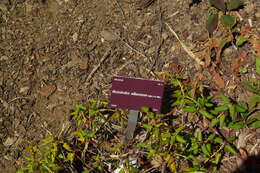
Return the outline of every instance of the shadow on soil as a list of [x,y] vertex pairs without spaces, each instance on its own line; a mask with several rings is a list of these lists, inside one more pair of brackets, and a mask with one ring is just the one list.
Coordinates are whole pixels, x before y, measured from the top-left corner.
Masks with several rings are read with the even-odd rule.
[[249,158],[245,161],[244,162],[241,166],[242,167],[240,167],[235,171],[232,173],[259,173],[260,171],[260,155],[255,155],[257,156],[249,156]]
[[163,98],[162,107],[161,109],[163,114],[167,113],[171,111],[171,105],[173,101],[174,103],[174,97],[173,99],[172,95],[174,91],[174,89],[172,85],[165,85],[164,90],[164,94]]

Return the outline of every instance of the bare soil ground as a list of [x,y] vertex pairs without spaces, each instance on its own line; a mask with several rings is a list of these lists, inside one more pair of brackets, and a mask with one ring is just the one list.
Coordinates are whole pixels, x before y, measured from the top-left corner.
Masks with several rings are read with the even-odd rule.
[[[37,140],[49,134],[55,134],[64,125],[68,122],[70,110],[75,104],[87,102],[87,98],[106,99],[110,96],[111,78],[115,75],[131,76],[152,79],[167,80],[165,73],[172,73],[184,76],[192,80],[196,78],[200,84],[208,85],[215,92],[225,91],[230,97],[237,98],[243,97],[248,94],[237,83],[243,78],[259,78],[255,73],[255,65],[254,55],[251,50],[251,45],[245,46],[236,50],[232,47],[227,48],[223,53],[220,70],[225,86],[221,91],[215,82],[216,75],[211,68],[199,65],[194,59],[190,58],[179,42],[169,30],[165,23],[169,24],[178,35],[181,41],[194,52],[202,51],[204,43],[208,40],[208,33],[204,26],[210,12],[208,1],[203,0],[199,3],[191,4],[190,0],[157,0],[150,5],[143,3],[149,1],[141,0],[13,0],[0,0],[0,134],[0,172],[11,173],[16,171],[22,149],[32,140]],[[258,0],[245,0],[245,6],[237,12],[243,20],[238,23],[242,26],[248,26],[250,20],[252,25],[252,33],[259,36],[260,30],[260,4]],[[230,69],[235,60],[244,51],[248,52],[246,61],[248,72],[242,75],[240,79],[232,77]],[[224,170],[233,171],[232,166],[227,166]]]

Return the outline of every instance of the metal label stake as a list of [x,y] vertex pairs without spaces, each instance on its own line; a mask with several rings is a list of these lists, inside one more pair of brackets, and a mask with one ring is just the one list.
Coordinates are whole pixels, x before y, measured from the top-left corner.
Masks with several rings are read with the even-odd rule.
[[135,129],[136,128],[139,112],[139,111],[134,110],[130,110],[129,113],[128,118],[128,122],[126,132],[126,141],[130,141],[133,138]]

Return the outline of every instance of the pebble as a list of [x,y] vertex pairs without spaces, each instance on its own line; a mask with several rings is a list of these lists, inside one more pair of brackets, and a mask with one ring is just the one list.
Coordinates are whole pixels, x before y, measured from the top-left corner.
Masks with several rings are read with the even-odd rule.
[[14,144],[14,143],[16,139],[17,138],[8,137],[4,143],[2,144],[7,147],[8,147]]
[[228,56],[232,54],[233,53],[233,49],[231,48],[226,48],[225,50],[224,48],[223,54],[226,56]]
[[10,58],[8,57],[4,55],[5,56],[1,56],[0,59],[0,61],[6,61]]
[[163,35],[162,36],[163,40],[165,40],[170,36],[165,32],[161,34]]
[[102,30],[100,34],[103,39],[107,41],[114,41],[119,39],[119,38],[116,34],[112,32],[107,30],[103,30],[103,32]]
[[74,33],[72,36],[72,39],[75,43],[78,39],[78,33]]
[[258,18],[260,18],[260,12],[256,12],[258,13],[255,13],[255,17]]
[[20,87],[19,93],[25,95],[27,95],[30,88],[28,87],[22,87],[21,89]]

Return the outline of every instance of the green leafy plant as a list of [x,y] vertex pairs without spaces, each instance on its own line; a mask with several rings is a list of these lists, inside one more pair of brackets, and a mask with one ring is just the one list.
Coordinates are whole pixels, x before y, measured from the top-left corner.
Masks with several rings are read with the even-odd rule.
[[[224,95],[220,95],[215,99],[219,100],[217,103],[212,101],[213,97],[205,94],[203,87],[197,89],[186,84],[180,80],[175,79],[168,84],[174,88],[170,100],[172,109],[169,113],[163,114],[156,114],[152,112],[146,107],[141,107],[141,115],[137,133],[138,137],[134,138],[132,142],[128,144],[122,143],[123,139],[119,137],[122,129],[126,127],[126,119],[127,111],[121,110],[112,110],[107,107],[107,102],[92,100],[89,101],[89,106],[80,105],[76,105],[71,114],[74,130],[68,132],[67,135],[58,137],[50,136],[37,143],[30,144],[26,149],[24,153],[24,163],[18,173],[26,173],[38,171],[49,173],[60,171],[89,172],[110,172],[117,169],[121,169],[120,172],[140,172],[147,171],[147,166],[160,170],[160,166],[165,163],[166,169],[171,172],[190,172],[194,171],[205,172],[216,172],[220,167],[222,158],[226,155],[236,155],[238,151],[235,146],[236,137],[232,136],[226,136],[219,133],[219,129],[237,130],[246,127],[255,128],[259,128],[260,121],[258,117],[251,114],[257,111],[256,107],[260,100],[258,95],[253,96],[246,102],[236,102]],[[137,151],[135,161],[141,161],[134,165],[131,158],[127,147],[132,148]]]

